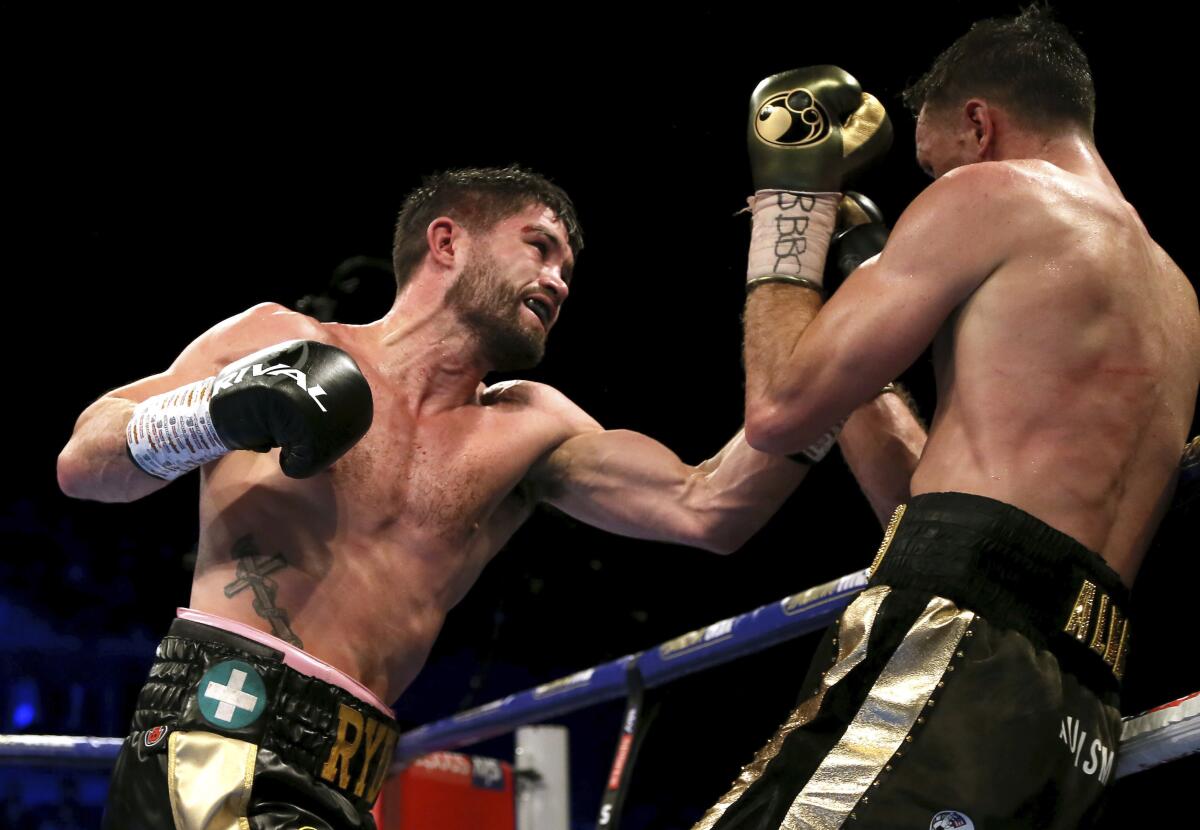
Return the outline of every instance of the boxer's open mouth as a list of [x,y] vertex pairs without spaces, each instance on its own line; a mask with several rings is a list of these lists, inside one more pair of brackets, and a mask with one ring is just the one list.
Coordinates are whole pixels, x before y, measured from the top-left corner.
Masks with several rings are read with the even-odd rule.
[[548,328],[552,315],[552,310],[545,302],[537,298],[532,297],[524,300],[524,305],[532,311],[539,319],[544,327]]

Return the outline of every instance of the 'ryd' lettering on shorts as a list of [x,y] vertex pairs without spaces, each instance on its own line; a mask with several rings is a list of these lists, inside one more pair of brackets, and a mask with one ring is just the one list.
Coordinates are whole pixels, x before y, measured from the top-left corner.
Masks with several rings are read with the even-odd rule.
[[398,732],[394,725],[363,714],[344,704],[339,704],[337,736],[320,774],[322,779],[341,790],[371,802],[375,799],[385,780],[398,737]]

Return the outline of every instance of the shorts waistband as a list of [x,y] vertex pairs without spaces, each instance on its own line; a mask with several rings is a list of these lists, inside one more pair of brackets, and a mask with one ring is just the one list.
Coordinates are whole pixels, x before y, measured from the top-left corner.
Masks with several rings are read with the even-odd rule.
[[177,617],[228,631],[268,646],[283,653],[283,662],[303,674],[319,678],[356,696],[361,700],[374,706],[389,718],[394,718],[394,712],[364,685],[335,667],[279,638],[240,622],[206,612],[181,607],[177,609]]
[[177,617],[158,649],[146,684],[140,693],[134,723],[136,729],[145,731],[146,746],[157,745],[171,731],[207,731],[250,743],[274,753],[280,760],[337,790],[360,809],[369,809],[384,782],[399,735],[398,724],[372,704],[322,678],[303,673],[286,664],[283,651],[230,631]]
[[1121,680],[1128,651],[1129,627],[1128,618],[1129,590],[1101,557],[1070,537],[1014,506],[990,498],[964,493],[931,493],[919,495],[897,508],[871,570],[871,582],[925,591],[945,597],[999,625],[1021,632],[1036,645],[1053,651],[1067,667],[1107,685]]

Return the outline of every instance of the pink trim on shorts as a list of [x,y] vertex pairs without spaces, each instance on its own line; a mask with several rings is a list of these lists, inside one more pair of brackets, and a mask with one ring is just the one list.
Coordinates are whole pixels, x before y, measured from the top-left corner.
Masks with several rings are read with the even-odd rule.
[[342,689],[364,702],[373,706],[394,720],[394,712],[379,700],[367,687],[335,667],[281,639],[241,622],[194,609],[179,607],[176,612],[179,618],[218,628],[238,635],[283,652],[285,664],[303,674],[317,678]]

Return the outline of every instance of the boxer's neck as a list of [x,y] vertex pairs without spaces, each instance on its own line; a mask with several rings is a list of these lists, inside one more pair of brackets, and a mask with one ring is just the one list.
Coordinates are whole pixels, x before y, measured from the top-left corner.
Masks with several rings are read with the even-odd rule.
[[485,375],[492,369],[478,335],[438,298],[434,300],[423,292],[406,292],[400,295],[388,313],[377,322],[363,328],[365,333],[372,329],[370,339],[377,350],[375,363],[377,371],[396,383],[414,411],[438,411],[478,402],[479,387]]
[[1013,131],[1002,137],[997,143],[994,160],[1037,159],[1048,162],[1070,173],[1099,182],[1112,191],[1117,196],[1123,198],[1118,185],[1100,156],[1093,142],[1085,136],[1076,132],[1068,132],[1051,136],[1046,136],[1024,131]]

